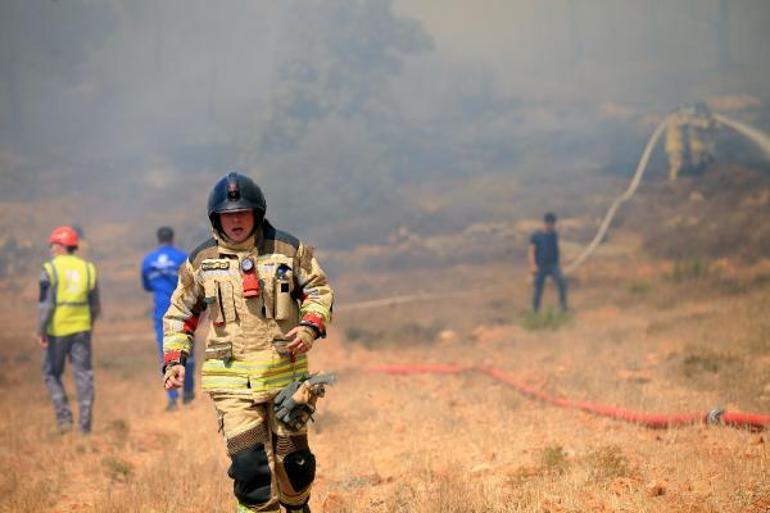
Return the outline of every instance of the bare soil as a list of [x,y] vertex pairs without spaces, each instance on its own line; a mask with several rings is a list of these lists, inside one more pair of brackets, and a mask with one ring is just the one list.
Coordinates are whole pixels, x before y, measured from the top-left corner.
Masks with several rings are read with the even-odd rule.
[[[332,262],[339,307],[328,339],[317,343],[311,354],[312,369],[338,372],[340,380],[321,402],[310,436],[319,467],[311,503],[313,511],[326,513],[541,512],[770,512],[770,457],[766,433],[701,425],[660,432],[531,401],[478,373],[397,377],[367,372],[368,366],[384,363],[446,363],[496,366],[550,393],[652,412],[705,412],[713,407],[767,413],[770,409],[770,265],[760,233],[766,233],[767,180],[744,172],[740,180],[756,180],[723,201],[717,192],[721,174],[689,193],[684,185],[647,187],[592,260],[570,278],[571,315],[564,324],[533,330],[525,329],[531,287],[521,258],[535,218],[474,224],[459,232],[431,236],[406,233],[386,245],[365,247],[352,254],[318,253]],[[167,414],[149,316],[150,299],[139,290],[136,224],[129,230],[117,220],[95,226],[90,252],[99,260],[106,314],[95,330],[96,401],[92,436],[55,434],[53,412],[40,374],[42,355],[33,338],[36,265],[11,267],[22,279],[3,282],[4,308],[0,309],[0,512],[225,512],[234,510],[226,455],[210,400],[201,393],[191,406]],[[576,254],[602,212],[599,204],[562,221],[565,259]],[[728,252],[719,244],[718,211],[731,232],[757,227],[748,237],[727,240],[734,245],[747,240],[750,247]],[[681,240],[692,232],[694,254],[680,255]],[[24,220],[32,234],[47,230],[48,221]],[[40,255],[27,243],[14,245],[28,260]],[[364,302],[389,297],[408,298],[400,302]],[[544,301],[556,304],[550,284]],[[67,387],[75,404],[68,368]]]
[[[572,280],[572,321],[556,330],[528,331],[520,326],[529,291],[524,274],[502,265],[484,267],[495,280],[474,281],[473,265],[404,275],[407,280],[423,279],[448,292],[465,285],[468,294],[375,308],[344,309],[345,297],[353,305],[355,276],[340,279],[340,307],[332,334],[313,349],[313,368],[338,372],[341,381],[330,390],[311,429],[311,443],[319,463],[312,503],[315,512],[697,511],[712,512],[765,511],[769,500],[767,435],[728,428],[698,426],[666,431],[655,431],[533,402],[479,374],[397,377],[367,373],[368,365],[384,363],[450,363],[498,366],[528,382],[556,394],[657,412],[705,411],[713,407],[761,412],[770,410],[770,306],[769,262],[744,267],[733,277],[746,283],[742,290],[721,290],[724,275],[697,277],[681,283],[671,281],[665,262],[638,262],[628,255],[603,257]],[[177,412],[166,414],[150,323],[142,314],[144,303],[129,304],[121,311],[117,299],[107,300],[108,315],[97,327],[94,344],[97,391],[94,432],[90,437],[54,434],[52,412],[40,374],[41,353],[32,339],[30,296],[5,308],[0,356],[5,371],[0,379],[3,418],[0,422],[1,511],[197,512],[233,511],[226,457],[210,400],[204,396]],[[382,285],[383,294],[400,292]],[[554,303],[552,289],[545,300]]]

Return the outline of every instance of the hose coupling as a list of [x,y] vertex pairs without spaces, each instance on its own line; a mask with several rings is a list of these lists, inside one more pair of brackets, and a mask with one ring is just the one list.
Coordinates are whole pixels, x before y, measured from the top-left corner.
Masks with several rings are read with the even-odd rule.
[[706,423],[709,425],[722,425],[722,417],[726,411],[720,407],[715,407],[707,413],[706,418]]

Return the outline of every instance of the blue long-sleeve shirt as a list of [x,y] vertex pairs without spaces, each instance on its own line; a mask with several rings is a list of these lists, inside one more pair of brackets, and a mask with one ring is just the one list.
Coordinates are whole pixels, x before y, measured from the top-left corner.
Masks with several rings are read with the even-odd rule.
[[179,267],[185,262],[187,255],[182,251],[170,245],[162,245],[147,255],[142,262],[141,275],[143,288],[147,291],[153,293],[154,301],[154,313],[155,317],[163,316],[169,305],[171,296],[177,285]]

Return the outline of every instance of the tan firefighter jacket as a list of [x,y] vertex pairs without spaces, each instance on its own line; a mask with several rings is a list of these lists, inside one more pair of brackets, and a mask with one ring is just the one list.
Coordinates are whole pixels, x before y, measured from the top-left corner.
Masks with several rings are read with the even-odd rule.
[[[164,353],[168,356],[178,352],[190,355],[194,333],[199,317],[204,310],[208,310],[209,332],[202,369],[202,387],[204,391],[221,396],[249,396],[258,401],[267,401],[293,380],[308,375],[308,363],[305,355],[297,356],[294,362],[287,356],[282,356],[274,343],[306,316],[321,318],[327,325],[331,320],[333,292],[313,253],[313,248],[305,245],[288,233],[276,230],[266,219],[254,238],[235,245],[215,236],[195,249],[180,270],[178,285],[171,298],[171,304],[164,317]],[[244,263],[247,258],[253,260],[260,291],[256,297],[244,297]]]

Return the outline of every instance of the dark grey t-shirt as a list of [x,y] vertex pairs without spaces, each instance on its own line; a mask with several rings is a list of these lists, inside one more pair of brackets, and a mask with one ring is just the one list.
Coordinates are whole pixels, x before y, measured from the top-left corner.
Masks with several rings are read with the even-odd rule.
[[542,230],[538,230],[531,235],[530,243],[535,245],[535,260],[538,267],[545,267],[554,266],[559,264],[559,255],[558,236],[555,231],[550,232],[546,232]]

